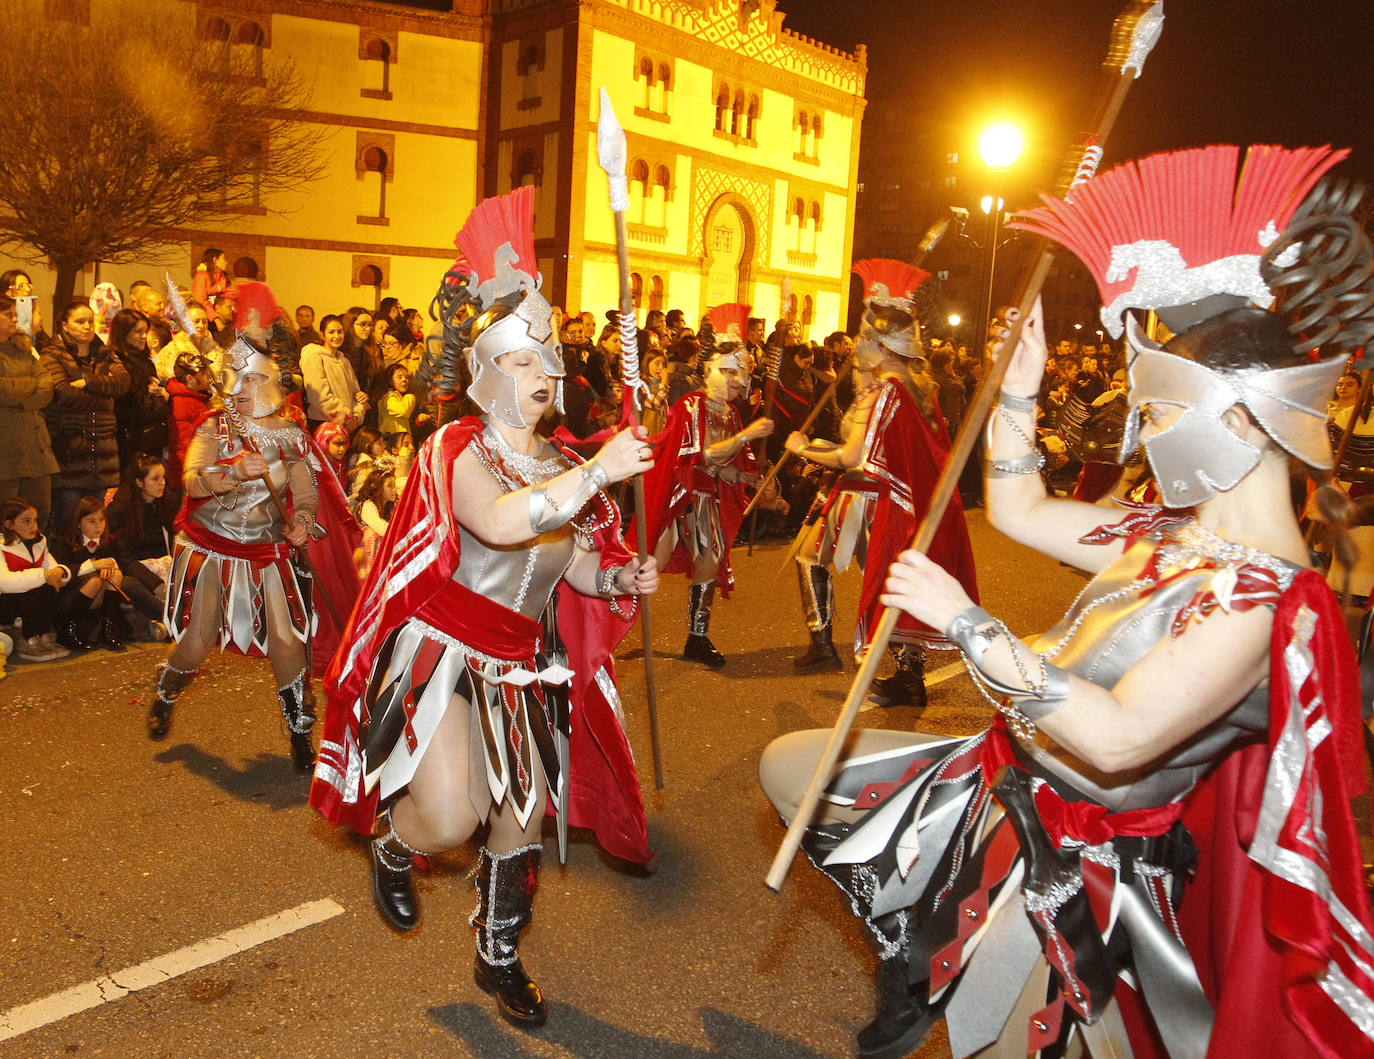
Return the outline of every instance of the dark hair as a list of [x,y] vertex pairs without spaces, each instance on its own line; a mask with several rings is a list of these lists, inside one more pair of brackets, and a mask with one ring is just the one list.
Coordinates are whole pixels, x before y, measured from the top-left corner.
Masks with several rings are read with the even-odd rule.
[[[83,496],[76,503],[70,516],[66,533],[68,542],[74,547],[81,547],[83,536],[80,529],[80,523],[85,517],[97,512],[105,515],[105,505],[101,497],[93,496]],[[106,527],[100,538],[100,543],[104,544],[109,540],[108,516],[106,522]]]
[[15,300],[7,295],[0,294],[0,313],[6,313],[16,309],[16,304]]
[[401,304],[398,298],[392,297],[382,299],[377,310],[377,316],[390,317],[392,310],[400,307]]
[[126,342],[128,336],[140,322],[147,324],[149,319],[141,312],[130,308],[125,308],[118,311],[111,320],[109,331],[109,348],[122,353],[129,349]]
[[[117,515],[121,525],[128,528],[128,542],[141,539],[145,531],[145,513],[147,505],[142,496],[141,483],[153,469],[159,466],[166,467],[166,462],[159,456],[146,453],[138,453],[133,456],[125,470],[120,483],[108,507],[108,514]],[[163,495],[151,502],[160,522],[170,540],[175,512],[167,491]]]
[[200,259],[200,263],[206,267],[207,271],[212,271],[215,267],[215,261],[224,251],[216,247],[210,247],[205,250]]
[[297,313],[302,309],[306,309],[310,310],[313,316],[314,311],[314,307],[308,304],[301,304],[296,307],[294,311]]
[[384,439],[380,431],[374,427],[368,426],[361,426],[353,437],[348,452],[355,454],[370,454],[369,450],[373,444]]
[[35,505],[24,497],[14,496],[0,502],[0,534],[5,544],[13,544],[19,536],[6,525],[28,510],[37,510]]
[[328,325],[332,322],[338,322],[346,337],[349,332],[349,327],[345,322],[343,317],[337,314],[327,314],[318,321],[317,328],[322,337]]
[[20,269],[10,269],[0,274],[0,294],[6,294],[17,278],[21,276],[29,280],[32,285],[32,278],[28,273]]
[[74,298],[63,308],[58,321],[59,326],[65,325],[76,311],[81,309],[90,310],[94,316],[94,311],[91,307],[87,299]]
[[183,352],[177,356],[173,366],[173,376],[179,381],[185,383],[186,379],[194,375],[200,374],[208,366],[208,362],[201,354],[192,352]]
[[384,519],[389,519],[394,508],[394,501],[385,501],[382,495],[386,481],[390,478],[394,481],[394,471],[389,468],[375,467],[365,476],[354,497],[355,513],[360,513],[364,503],[370,500],[376,505],[379,515]]

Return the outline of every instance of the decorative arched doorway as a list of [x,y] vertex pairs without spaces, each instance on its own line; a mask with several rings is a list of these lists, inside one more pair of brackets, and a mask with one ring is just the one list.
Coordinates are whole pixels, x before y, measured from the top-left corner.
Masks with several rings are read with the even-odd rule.
[[712,306],[734,302],[750,302],[753,266],[757,244],[755,223],[747,205],[735,195],[727,194],[720,197],[706,215],[703,233],[704,261],[701,306],[703,311]]

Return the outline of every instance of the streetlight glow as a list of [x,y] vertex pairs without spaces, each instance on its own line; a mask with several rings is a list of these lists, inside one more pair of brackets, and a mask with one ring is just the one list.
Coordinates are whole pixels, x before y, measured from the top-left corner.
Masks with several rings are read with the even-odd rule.
[[[990,213],[992,209],[992,196],[983,196],[980,202],[981,210],[985,215]],[[1000,212],[1004,207],[1004,201],[1000,196],[997,200],[997,207]]]
[[1001,170],[1009,168],[1016,161],[1024,146],[1024,138],[1019,128],[1010,122],[1001,121],[988,126],[981,135],[979,141],[979,152],[985,164],[992,170]]
[[951,327],[955,327],[957,328],[962,321],[962,317],[956,313],[951,313],[948,317],[948,322]]

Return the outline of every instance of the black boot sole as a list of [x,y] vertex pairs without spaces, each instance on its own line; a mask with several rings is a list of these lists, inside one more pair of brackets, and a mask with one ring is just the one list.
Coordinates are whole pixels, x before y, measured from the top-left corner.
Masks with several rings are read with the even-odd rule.
[[543,1002],[534,1013],[527,1014],[509,1006],[501,995],[499,982],[488,977],[480,961],[474,961],[474,982],[481,990],[495,999],[498,1013],[510,1024],[523,1029],[540,1027],[546,1023],[548,1015],[547,1004]]
[[164,718],[155,713],[150,712],[147,718],[147,725],[149,738],[154,741],[161,741],[165,739],[170,729],[171,713],[170,708]]
[[899,1036],[890,1042],[867,1050],[860,1046],[859,1051],[860,1059],[903,1059],[920,1046],[934,1025],[942,1015],[942,1011],[934,1011],[927,1009],[916,1022]]
[[794,659],[792,663],[794,669],[800,673],[818,672],[823,671],[836,672],[844,670],[843,663],[836,653],[831,655],[814,658],[804,655]]

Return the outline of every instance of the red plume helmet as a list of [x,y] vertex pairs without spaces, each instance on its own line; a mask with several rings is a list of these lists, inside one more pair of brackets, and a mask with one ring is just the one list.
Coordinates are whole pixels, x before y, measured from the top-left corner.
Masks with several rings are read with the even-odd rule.
[[470,286],[482,309],[488,308],[494,299],[518,289],[537,290],[540,285],[533,238],[534,190],[533,185],[524,185],[505,195],[485,199],[474,208],[454,241],[460,253],[455,266],[468,274]]
[[[1237,179],[1240,147],[1222,145],[1157,154],[1119,166],[1073,188],[1064,200],[1042,195],[1043,206],[1022,213],[1012,226],[1046,236],[1076,254],[1091,272],[1101,291],[1103,324],[1114,338],[1122,335],[1125,313],[1132,308],[1161,310],[1161,319],[1176,333],[1218,312],[1250,302],[1267,308],[1274,296],[1260,273],[1260,255],[1277,239],[1320,177],[1350,152],[1329,147],[1290,149],[1260,145],[1249,148]],[[1168,308],[1190,306],[1185,312],[1168,314]]]
[[747,332],[747,326],[751,306],[743,303],[727,303],[710,308],[706,314],[715,332],[717,341],[744,342]]
[[861,260],[853,264],[852,271],[860,277],[864,285],[863,300],[867,303],[894,306],[914,315],[914,293],[930,277],[930,273],[904,261],[878,258]]

